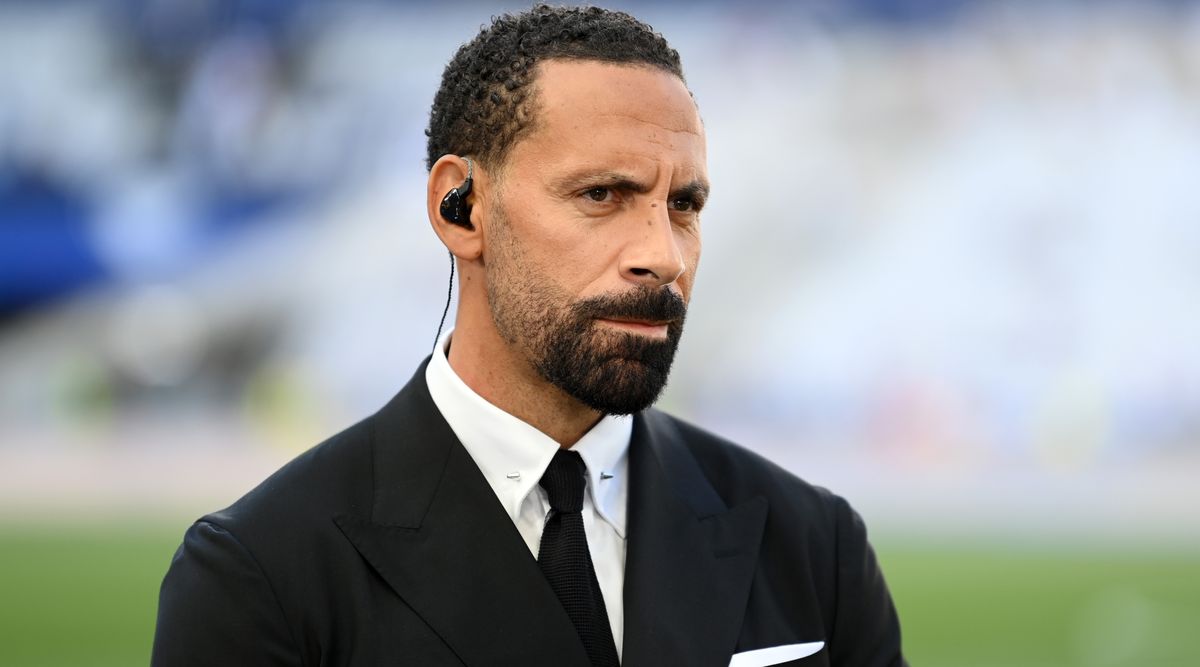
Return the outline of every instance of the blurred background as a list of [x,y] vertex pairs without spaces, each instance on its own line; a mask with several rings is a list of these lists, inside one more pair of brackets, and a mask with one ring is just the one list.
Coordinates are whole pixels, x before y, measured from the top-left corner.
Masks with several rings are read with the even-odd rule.
[[[662,406],[744,443],[806,478],[851,498],[871,528],[904,623],[907,651],[914,666],[1186,666],[1200,664],[1200,145],[1200,2],[1046,2],[813,0],[806,2],[612,2],[656,26],[680,52],[707,126],[713,197],[704,217],[705,253],[680,357]],[[159,582],[189,521],[228,504],[289,458],[383,405],[429,352],[445,296],[447,258],[425,221],[423,153],[427,113],[444,63],[491,16],[524,3],[325,2],[285,0],[0,1],[0,665],[124,666],[147,663]]]

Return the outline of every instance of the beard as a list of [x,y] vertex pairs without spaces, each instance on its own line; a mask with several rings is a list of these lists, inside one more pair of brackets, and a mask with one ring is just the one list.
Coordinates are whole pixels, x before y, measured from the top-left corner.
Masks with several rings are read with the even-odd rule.
[[[575,301],[547,277],[530,269],[517,242],[504,230],[493,239],[494,256],[487,266],[487,289],[489,303],[498,332],[505,341],[523,350],[534,369],[547,381],[580,402],[605,415],[628,415],[652,406],[664,390],[682,333],[687,306],[682,297],[667,286],[656,287],[636,286],[626,292],[606,294]],[[618,330],[599,324],[597,319],[642,320],[667,323],[667,337],[661,339]],[[507,227],[504,220],[494,227]]]
[[[543,377],[569,395],[603,414],[632,414],[653,405],[665,388],[681,335],[686,308],[681,296],[664,287],[654,289],[643,287],[628,293],[595,297],[571,304],[561,316],[542,323],[529,332],[535,367]],[[598,324],[596,319],[635,318],[668,322],[666,339],[660,339],[608,328]]]

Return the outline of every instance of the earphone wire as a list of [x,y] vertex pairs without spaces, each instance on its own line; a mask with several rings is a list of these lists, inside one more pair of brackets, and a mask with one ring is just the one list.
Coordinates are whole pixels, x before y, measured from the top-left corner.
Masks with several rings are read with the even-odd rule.
[[433,345],[433,352],[437,352],[437,346],[449,309],[452,297],[455,269],[455,259],[453,253],[448,253],[450,260],[450,275],[446,303],[438,328]]

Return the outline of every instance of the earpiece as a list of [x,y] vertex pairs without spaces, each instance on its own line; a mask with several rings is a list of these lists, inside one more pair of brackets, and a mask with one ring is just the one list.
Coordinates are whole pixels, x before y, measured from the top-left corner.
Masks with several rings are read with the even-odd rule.
[[[440,204],[439,211],[441,216],[448,222],[473,230],[474,228],[470,220],[471,206],[467,203],[466,198],[470,193],[473,183],[473,163],[470,158],[463,157],[468,166],[468,173],[464,182],[459,186],[451,189],[445,196]],[[450,276],[446,304],[435,336],[434,347],[435,354],[437,345],[449,308],[453,291],[455,268],[455,258],[453,253],[449,253],[450,265]]]
[[468,166],[468,174],[465,181],[461,185],[450,190],[442,200],[439,211],[442,217],[450,223],[462,226],[468,229],[474,229],[470,220],[471,206],[467,204],[466,199],[471,190],[473,182],[473,164],[470,158],[463,158]]

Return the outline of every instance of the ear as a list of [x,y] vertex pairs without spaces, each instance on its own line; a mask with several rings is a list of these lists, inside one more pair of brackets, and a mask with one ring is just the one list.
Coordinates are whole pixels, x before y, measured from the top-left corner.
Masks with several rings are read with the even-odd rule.
[[473,186],[466,198],[466,203],[472,206],[471,215],[472,229],[453,223],[443,217],[440,210],[442,201],[451,190],[462,186],[469,173],[468,164],[463,158],[453,155],[444,155],[435,162],[430,171],[427,184],[427,214],[434,231],[452,254],[461,260],[474,260],[479,258],[483,247],[483,233],[478,223],[481,216],[475,205],[482,200],[477,194],[481,186],[481,169],[477,161],[474,165]]

